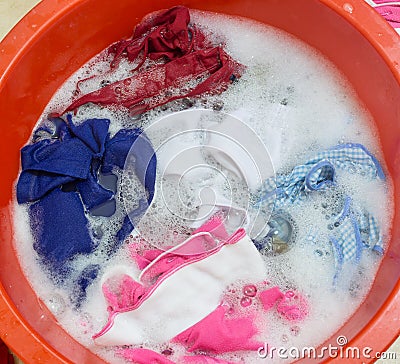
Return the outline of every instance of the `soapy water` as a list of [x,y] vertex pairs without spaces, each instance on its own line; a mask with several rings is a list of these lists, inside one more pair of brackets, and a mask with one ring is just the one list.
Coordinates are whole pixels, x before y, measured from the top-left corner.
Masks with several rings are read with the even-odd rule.
[[[111,135],[124,127],[142,127],[158,154],[156,194],[145,214],[133,222],[136,228],[127,241],[132,242],[137,234],[157,247],[164,248],[181,242],[216,210],[222,211],[228,227],[233,230],[250,222],[251,236],[270,235],[272,246],[276,226],[271,220],[285,227],[280,218],[289,223],[291,229],[277,238],[289,240],[290,246],[271,254],[271,249],[261,250],[265,263],[269,286],[279,285],[283,289],[293,289],[305,293],[311,309],[309,316],[304,322],[289,326],[271,312],[267,312],[257,324],[260,339],[276,346],[316,346],[334,333],[357,308],[367,294],[381,259],[370,251],[366,251],[358,265],[346,264],[338,287],[331,286],[335,263],[333,251],[328,238],[329,231],[326,216],[334,211],[327,212],[326,206],[335,206],[342,196],[335,191],[314,194],[303,204],[290,206],[284,214],[272,214],[271,206],[254,207],[258,182],[277,173],[286,173],[319,151],[340,143],[361,142],[380,160],[379,142],[370,116],[357,99],[348,83],[321,55],[284,33],[252,21],[199,12],[191,12],[193,22],[203,29],[215,44],[223,43],[229,54],[247,67],[243,76],[221,95],[176,101],[142,115],[91,105],[82,106],[74,117],[76,123],[87,118],[102,117],[111,119]],[[38,295],[70,334],[86,346],[114,364],[124,360],[115,356],[113,350],[94,346],[91,336],[105,324],[107,309],[101,290],[102,279],[96,279],[87,291],[87,298],[77,311],[71,303],[70,294],[74,287],[54,285],[37,261],[25,207],[15,205],[15,212],[17,249],[24,271]],[[123,216],[133,210],[146,193],[133,170],[134,145],[123,170],[115,170],[116,212],[113,216],[88,216],[90,225],[101,235],[99,247],[91,257],[80,256],[73,262],[78,271],[90,264],[100,264],[104,273],[110,266],[128,266],[133,277],[139,274],[125,248],[110,257],[106,248],[116,231]],[[390,182],[367,181],[356,174],[349,173],[338,181],[342,189],[376,216],[387,239],[391,215]],[[101,54],[84,67],[64,85],[49,104],[39,123],[51,112],[62,109],[69,104],[78,79],[84,79],[93,73],[98,75],[79,84],[85,93],[97,88],[101,82],[127,77],[133,66],[124,60],[113,74],[107,73],[107,55]],[[222,358],[248,363],[265,362],[255,352],[224,354]],[[184,348],[176,344],[150,346],[157,352],[170,350],[169,358],[174,361],[184,354]],[[261,310],[256,301],[245,295],[243,305]],[[229,288],[239,293],[231,299],[242,301],[243,286]],[[228,150],[239,156],[236,161],[226,158]],[[225,122],[235,123],[235,128],[224,128]]]
[[[198,228],[217,212],[223,213],[225,226],[230,234],[244,227],[252,239],[266,234],[267,225],[273,206],[254,205],[253,196],[264,179],[274,176],[274,169],[267,148],[254,131],[247,125],[232,115],[205,109],[194,109],[171,114],[159,119],[144,129],[158,157],[156,187],[155,195],[144,215],[132,219],[137,232],[142,238],[152,245],[162,249],[180,244],[190,235],[194,228]],[[132,169],[141,144],[134,142],[126,160],[121,184],[126,185],[133,176]],[[136,201],[122,196],[126,212],[132,211],[145,194],[144,186],[138,195],[138,189],[145,184],[136,184],[134,188]]]

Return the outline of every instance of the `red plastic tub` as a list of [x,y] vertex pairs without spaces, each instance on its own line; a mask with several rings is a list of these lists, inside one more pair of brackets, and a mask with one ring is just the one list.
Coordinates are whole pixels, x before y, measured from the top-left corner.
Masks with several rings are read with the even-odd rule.
[[[0,336],[18,356],[27,363],[103,363],[100,359],[69,336],[56,322],[51,314],[33,292],[18,263],[13,242],[13,229],[9,207],[19,166],[19,150],[27,140],[41,112],[59,86],[81,65],[112,42],[130,34],[134,26],[146,13],[179,4],[194,8],[248,17],[283,29],[318,49],[335,63],[351,82],[362,100],[375,118],[387,166],[394,182],[395,209],[391,240],[369,295],[357,311],[325,345],[331,343],[335,345],[338,335],[345,335],[353,347],[372,347],[372,353],[385,350],[398,337],[400,329],[400,87],[400,45],[398,35],[378,14],[361,0],[240,0],[151,0],[147,1],[131,0],[44,0],[29,13],[8,35],[0,45],[0,133],[1,137],[0,146],[0,228],[1,242],[0,265]],[[337,359],[338,362],[359,363],[360,359]]]

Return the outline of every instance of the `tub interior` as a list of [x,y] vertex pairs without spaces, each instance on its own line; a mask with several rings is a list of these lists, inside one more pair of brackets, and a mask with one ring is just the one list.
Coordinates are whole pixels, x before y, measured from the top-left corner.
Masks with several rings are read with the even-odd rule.
[[[0,165],[2,169],[0,201],[2,253],[0,257],[0,279],[11,308],[33,332],[37,340],[43,340],[48,351],[61,361],[67,358],[73,362],[103,362],[85,349],[56,324],[51,314],[35,295],[20,268],[13,245],[13,230],[9,207],[19,169],[19,150],[26,142],[39,116],[53,94],[64,81],[85,62],[112,42],[130,35],[135,24],[147,13],[180,4],[193,8],[246,17],[278,27],[296,36],[322,52],[346,75],[373,116],[376,122],[387,167],[394,183],[395,208],[394,221],[400,221],[400,158],[397,151],[400,147],[400,86],[392,70],[399,66],[391,60],[382,58],[379,47],[372,46],[370,40],[380,35],[367,36],[363,25],[355,26],[356,22],[362,15],[388,32],[382,35],[381,44],[390,48],[396,36],[373,11],[359,1],[355,1],[354,14],[345,14],[340,1],[294,0],[212,0],[190,0],[186,1],[154,0],[150,1],[120,0],[111,2],[107,0],[60,1],[64,8],[61,12],[55,8],[47,22],[43,18],[46,1],[33,10],[25,24],[27,28],[37,21],[39,27],[22,49],[16,49],[22,43],[21,39],[6,38],[1,49],[7,55],[16,54],[0,82],[0,108],[2,112]],[[368,297],[353,316],[340,330],[340,334],[352,339],[379,315],[385,302],[394,295],[400,269],[400,224],[394,222],[387,251]],[[11,347],[25,360],[35,360],[26,356],[29,348],[22,342],[11,343]],[[9,327],[13,325],[9,313],[0,311],[0,321]]]

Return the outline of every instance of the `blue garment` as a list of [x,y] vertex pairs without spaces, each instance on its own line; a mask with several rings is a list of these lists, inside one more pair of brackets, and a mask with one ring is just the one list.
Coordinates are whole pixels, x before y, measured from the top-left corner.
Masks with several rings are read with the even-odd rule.
[[258,203],[271,204],[277,209],[282,207],[286,204],[300,201],[306,198],[309,193],[313,191],[318,191],[336,184],[336,175],[337,171],[344,170],[354,173],[358,173],[370,179],[380,178],[384,181],[385,177],[382,168],[377,160],[362,144],[349,143],[347,144],[339,145],[319,153],[313,158],[309,160],[303,165],[296,166],[290,174],[286,175],[279,175],[274,178],[270,178],[265,181],[263,185],[261,196]]
[[113,192],[103,187],[99,182],[97,176],[99,168],[99,160],[96,159],[91,162],[90,171],[86,179],[77,183],[76,187],[80,194],[82,201],[88,210],[91,210],[111,200],[114,196]]
[[351,261],[357,264],[360,261],[363,248],[371,249],[380,254],[383,254],[383,240],[379,225],[375,217],[371,214],[354,206],[353,202],[350,196],[346,196],[344,201],[342,210],[338,215],[333,217],[328,227],[331,231],[329,238],[332,244],[334,250],[336,262],[336,272],[334,278],[335,283],[338,278],[343,265],[346,262]]
[[151,201],[142,199],[140,201],[139,199],[139,204],[138,208],[135,209],[125,216],[123,223],[121,227],[118,231],[116,235],[117,241],[120,242],[124,240],[132,231],[135,223],[139,222],[140,217],[142,217],[145,213]]
[[96,157],[100,157],[104,151],[104,145],[108,132],[109,120],[103,119],[90,119],[76,127],[69,118],[69,126],[61,120],[63,119],[56,119],[59,125],[59,134],[56,139],[43,139],[33,144],[25,146],[21,151],[21,162],[22,170],[17,185],[17,197],[18,203],[31,202],[41,198],[47,193],[57,187],[73,181],[86,180],[90,173],[92,161]]
[[[291,173],[268,179],[264,182],[261,196],[258,201],[258,205],[269,206],[275,209],[283,209],[290,204],[296,204],[306,200],[309,194],[315,191],[323,190],[337,186],[336,174],[345,171],[360,174],[369,180],[378,179],[385,180],[383,169],[377,160],[365,147],[360,144],[349,143],[331,148],[318,154],[304,164],[295,167]],[[336,264],[335,283],[344,263],[348,261],[359,263],[363,248],[369,248],[381,254],[383,253],[383,241],[379,225],[375,217],[367,211],[355,206],[350,196],[345,196],[340,214],[330,219],[328,228],[332,232],[328,235],[335,253]]]
[[[111,174],[115,166],[123,169],[128,155],[133,155],[135,173],[146,188],[148,199],[141,202],[137,209],[129,212],[123,220],[113,242],[109,242],[108,250],[110,254],[114,253],[134,228],[133,219],[142,216],[154,196],[156,169],[156,157],[150,142],[140,129],[121,130],[110,140],[108,130],[110,121],[106,119],[89,119],[76,126],[69,114],[66,121],[60,118],[49,119],[54,124],[41,126],[33,134],[33,143],[24,147],[21,152],[22,171],[17,184],[17,199],[19,203],[34,202],[30,207],[31,228],[34,236],[34,247],[43,263],[49,268],[51,275],[60,281],[67,279],[71,272],[70,262],[79,254],[91,254],[97,246],[95,235],[90,233],[86,212],[101,207],[110,201],[115,207],[114,192],[105,188],[99,183],[98,176],[100,171]],[[89,265],[80,275],[76,282],[77,305],[85,295],[88,285],[97,277],[98,267]]]
[[83,205],[77,192],[72,191],[68,192],[64,192],[60,188],[56,188],[38,201],[31,205],[29,209],[31,229],[34,237],[34,248],[40,257],[43,263],[49,268],[51,275],[61,280],[70,271],[69,262],[76,254],[87,254],[92,252],[96,248],[96,244],[92,240],[87,227],[88,222],[84,213]]
[[145,188],[148,194],[148,204],[152,201],[154,194],[156,171],[156,155],[150,142],[141,129],[123,129],[118,131],[113,138],[107,141],[101,170],[104,174],[113,172],[112,171],[115,165],[116,166],[123,170],[129,154],[128,163],[132,163],[136,176]]
[[73,294],[71,298],[74,303],[75,303],[76,307],[80,307],[81,303],[85,298],[87,293],[87,289],[91,284],[98,276],[100,270],[100,266],[97,264],[90,264],[83,270],[81,274],[75,282]]
[[117,240],[117,244],[121,243],[132,231],[134,227],[134,223],[143,215],[153,199],[155,191],[156,169],[156,155],[150,142],[145,134],[139,129],[122,129],[116,133],[114,137],[107,141],[103,160],[101,168],[101,172],[105,174],[112,173],[114,166],[124,169],[126,163],[132,163],[136,175],[138,179],[145,188],[147,195],[147,202],[143,200],[139,200],[139,207],[132,211],[128,212],[124,219],[121,227],[116,235]]

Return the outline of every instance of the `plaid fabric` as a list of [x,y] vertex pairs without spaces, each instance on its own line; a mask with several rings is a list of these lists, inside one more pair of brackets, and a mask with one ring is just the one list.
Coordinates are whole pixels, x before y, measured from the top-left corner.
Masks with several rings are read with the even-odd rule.
[[[353,260],[353,259],[358,262],[361,257],[361,251],[363,247],[359,222],[357,218],[357,214],[352,207],[352,199],[348,196],[346,196],[343,209],[339,215],[333,219],[333,224],[328,225],[332,230],[330,237],[331,243],[332,241],[337,254],[340,248],[340,255],[342,262]],[[337,264],[339,259],[337,257]]]
[[312,159],[307,162],[313,164],[318,162],[319,160],[326,159],[333,163],[338,168],[347,170],[351,173],[358,173],[369,178],[373,179],[378,177],[384,180],[385,178],[382,167],[378,161],[363,145],[355,143],[349,143],[347,144],[339,145],[319,153]]
[[[350,143],[334,147],[319,153],[304,164],[297,166],[288,175],[279,175],[275,178],[268,179],[264,182],[263,187],[258,199],[258,205],[271,206],[275,209],[284,209],[287,205],[300,203],[305,200],[311,192],[325,189],[336,186],[336,173],[343,171],[361,175],[370,180],[378,178],[384,181],[385,177],[382,167],[374,156],[363,145]],[[383,254],[383,243],[380,228],[376,218],[367,211],[355,206],[350,196],[345,196],[343,202],[342,211],[328,221],[329,237],[335,253],[336,263],[336,269],[335,280],[337,277],[343,264],[348,261],[359,262],[363,248],[369,248]]]
[[351,173],[358,173],[370,179],[380,178],[384,181],[385,177],[382,168],[376,158],[361,144],[349,143],[334,147],[319,153],[313,158],[309,160],[304,164],[295,167],[289,175],[279,175],[275,178],[269,178],[264,183],[258,201],[259,204],[272,204],[277,208],[282,208],[286,204],[304,200],[309,192],[326,188],[335,185],[335,178],[336,170],[345,170]]

